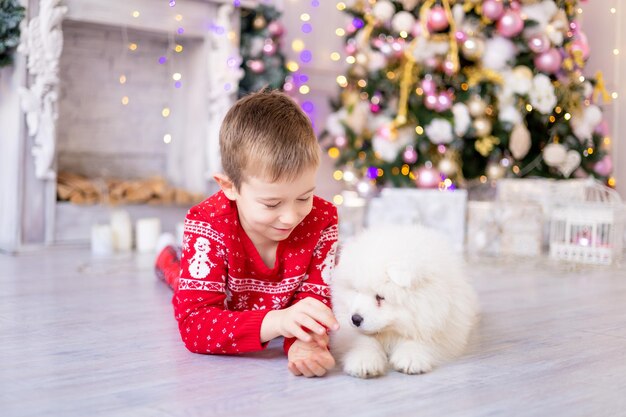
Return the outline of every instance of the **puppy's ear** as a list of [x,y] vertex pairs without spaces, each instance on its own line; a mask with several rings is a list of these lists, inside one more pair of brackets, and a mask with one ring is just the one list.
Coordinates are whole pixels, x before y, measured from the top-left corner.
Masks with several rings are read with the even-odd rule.
[[413,279],[414,272],[408,265],[396,264],[387,267],[387,274],[390,280],[396,284],[401,287],[409,287]]

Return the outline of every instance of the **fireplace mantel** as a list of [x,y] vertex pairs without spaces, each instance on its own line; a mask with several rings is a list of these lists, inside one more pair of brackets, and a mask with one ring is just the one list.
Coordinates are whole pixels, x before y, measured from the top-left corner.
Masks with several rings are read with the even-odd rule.
[[[204,47],[198,49],[193,61],[203,63],[190,78],[195,80],[190,113],[185,123],[197,122],[197,136],[190,140],[203,144],[185,169],[195,169],[195,176],[206,185],[208,174],[218,168],[217,137],[219,125],[237,90],[237,72],[227,66],[224,57],[231,53],[239,54],[233,41],[230,45],[215,37],[214,25],[228,26],[227,31],[238,33],[238,10],[233,8],[231,0],[179,0],[172,9],[163,0],[107,0],[22,0],[28,11],[27,19],[31,27],[24,31],[24,39],[20,48],[28,57],[39,56],[39,62],[31,62],[23,55],[17,54],[15,66],[0,71],[0,123],[3,127],[0,133],[0,189],[4,191],[0,203],[0,250],[14,252],[65,242],[56,225],[66,224],[67,219],[60,219],[56,194],[56,152],[59,88],[59,59],[61,54],[63,22],[78,22],[162,34],[173,33],[181,24],[173,18],[177,14],[184,15],[184,37],[202,42]],[[224,91],[225,80],[234,82],[232,90]],[[241,1],[243,7],[254,7],[257,1]],[[93,222],[87,209],[83,222]],[[134,10],[141,11],[138,17],[133,16]]]

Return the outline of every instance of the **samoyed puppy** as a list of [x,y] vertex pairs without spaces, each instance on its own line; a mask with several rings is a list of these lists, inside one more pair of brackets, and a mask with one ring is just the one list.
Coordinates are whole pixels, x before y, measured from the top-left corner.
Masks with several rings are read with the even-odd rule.
[[331,335],[331,349],[347,374],[362,378],[375,377],[385,374],[389,366],[397,371],[409,374],[424,373],[462,353],[466,345],[470,332],[478,317],[478,306],[476,293],[464,277],[462,259],[439,232],[417,225],[387,225],[365,231],[343,246],[331,283],[333,309],[341,328]]

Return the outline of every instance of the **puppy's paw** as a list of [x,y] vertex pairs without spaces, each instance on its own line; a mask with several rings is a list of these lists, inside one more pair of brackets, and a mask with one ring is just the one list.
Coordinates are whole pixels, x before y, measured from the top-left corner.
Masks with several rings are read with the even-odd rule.
[[385,374],[387,366],[387,361],[385,356],[381,353],[369,351],[356,351],[354,350],[347,353],[343,359],[344,364],[343,368],[346,373],[352,376],[360,378],[371,378],[380,376]]
[[431,356],[420,349],[415,349],[410,345],[397,347],[390,355],[390,365],[397,371],[408,374],[418,374],[430,372],[433,367],[433,360]]

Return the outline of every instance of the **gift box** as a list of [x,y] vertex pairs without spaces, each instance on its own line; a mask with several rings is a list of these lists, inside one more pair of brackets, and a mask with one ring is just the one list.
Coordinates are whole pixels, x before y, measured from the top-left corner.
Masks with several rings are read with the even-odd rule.
[[371,199],[368,206],[366,221],[366,227],[377,226],[383,224],[421,224],[443,232],[449,239],[456,251],[462,251],[465,237],[465,225],[467,201],[467,190],[448,190],[389,188],[384,188],[377,197]]
[[559,180],[539,178],[521,179],[502,179],[497,182],[496,201],[515,203],[535,203],[540,205],[543,215],[543,225],[542,242],[543,246],[548,247],[550,230],[550,221],[554,208],[574,202],[583,202],[585,199],[585,190],[592,180],[588,179],[577,179]]
[[580,263],[604,265],[609,265],[621,259],[622,255],[626,209],[617,192],[599,183],[592,183],[586,187],[584,201],[566,203],[555,208],[551,214],[551,223],[549,240],[550,248],[550,258]]
[[467,252],[471,255],[501,255],[524,256],[535,256],[540,254],[542,249],[543,215],[542,207],[537,203],[529,202],[523,203],[497,202],[485,202],[471,201],[468,203]]

